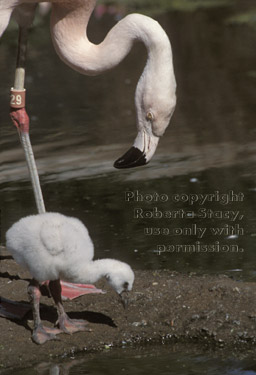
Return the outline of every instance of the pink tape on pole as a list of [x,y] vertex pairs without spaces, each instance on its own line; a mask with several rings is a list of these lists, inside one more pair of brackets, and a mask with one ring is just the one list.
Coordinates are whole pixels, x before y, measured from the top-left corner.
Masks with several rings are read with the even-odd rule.
[[10,95],[10,107],[16,109],[24,108],[25,107],[25,103],[26,89],[21,90],[17,90],[13,88],[11,88]]
[[19,132],[28,133],[29,133],[29,117],[27,113],[25,108],[11,108],[10,112],[10,116],[14,125],[15,125]]

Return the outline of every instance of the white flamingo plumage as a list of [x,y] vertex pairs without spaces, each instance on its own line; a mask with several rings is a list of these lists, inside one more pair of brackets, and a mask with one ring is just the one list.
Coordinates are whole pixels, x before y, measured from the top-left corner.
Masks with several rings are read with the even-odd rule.
[[[146,164],[152,158],[160,138],[163,134],[169,123],[176,105],[176,84],[173,66],[171,45],[167,35],[158,22],[149,17],[137,14],[130,14],[118,22],[109,32],[103,41],[98,46],[92,43],[87,39],[86,29],[97,0],[53,0],[52,4],[51,29],[52,40],[56,51],[61,59],[74,70],[87,75],[96,75],[113,68],[120,63],[129,52],[134,42],[141,41],[145,44],[148,52],[148,59],[146,65],[137,85],[135,100],[137,115],[137,122],[138,134],[131,149],[115,162],[114,167],[119,168],[128,168]],[[2,35],[8,24],[13,11],[19,25],[23,27],[31,24],[34,14],[35,6],[38,0],[1,0],[0,5],[0,36]]]
[[[28,289],[29,295],[33,305],[34,322],[35,324],[32,337],[35,343],[42,344],[45,342],[56,338],[56,334],[62,332],[71,333],[84,330],[86,322],[80,321],[70,320],[64,311],[61,298],[60,278],[65,281],[84,284],[89,283],[93,283],[104,277],[121,298],[124,305],[127,305],[127,292],[131,291],[134,280],[134,273],[128,264],[114,259],[107,259],[93,260],[94,254],[94,247],[86,228],[78,219],[64,216],[58,213],[44,213],[23,218],[12,226],[6,233],[7,247],[18,264],[28,269],[33,278]],[[44,327],[41,322],[39,311],[40,290],[39,283],[49,279],[49,289],[58,309],[58,321],[59,329]]]

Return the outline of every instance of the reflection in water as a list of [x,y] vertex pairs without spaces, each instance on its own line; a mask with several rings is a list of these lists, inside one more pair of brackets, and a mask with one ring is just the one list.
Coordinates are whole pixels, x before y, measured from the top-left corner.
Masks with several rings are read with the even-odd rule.
[[147,348],[113,349],[115,350],[107,349],[102,353],[95,355],[80,356],[75,357],[71,360],[64,360],[60,363],[42,363],[33,368],[14,372],[18,375],[74,375],[83,374],[97,375],[108,374],[110,375],[120,373],[128,375],[145,375],[149,373],[153,375],[162,375],[166,374],[171,375],[197,374],[220,375],[256,375],[256,364],[255,359],[251,359],[246,356],[239,357],[232,355],[227,356],[223,353],[207,354],[194,348],[193,350],[187,347],[177,347],[175,345],[171,347],[159,347],[151,346]]
[[[131,145],[127,144],[115,144],[99,146],[88,146],[80,145],[82,139],[73,139],[73,145],[71,141],[52,142],[44,145],[35,145],[34,150],[37,156],[37,163],[40,173],[42,184],[57,181],[67,181],[71,179],[80,179],[98,177],[103,175],[121,173],[122,177],[127,181],[142,180],[149,180],[182,175],[200,172],[212,167],[216,163],[219,168],[223,167],[244,166],[245,162],[251,164],[256,162],[256,155],[252,152],[256,147],[256,142],[249,142],[241,146],[234,143],[224,143],[201,145],[195,148],[191,145],[178,152],[174,140],[171,140],[168,146],[173,150],[170,154],[162,146],[148,166],[123,172],[116,172],[113,167],[113,161],[126,149]],[[2,165],[0,165],[0,184],[16,181],[29,181],[29,176],[27,172],[27,167],[23,159],[23,153],[22,148],[18,147],[10,150],[4,151],[1,154]],[[75,148],[69,152],[63,151],[73,146]]]
[[72,361],[64,361],[61,363],[50,363],[44,362],[37,365],[35,369],[35,374],[42,375],[70,375],[72,371],[72,368],[77,367],[82,365],[86,361],[83,359],[77,359],[73,358]]

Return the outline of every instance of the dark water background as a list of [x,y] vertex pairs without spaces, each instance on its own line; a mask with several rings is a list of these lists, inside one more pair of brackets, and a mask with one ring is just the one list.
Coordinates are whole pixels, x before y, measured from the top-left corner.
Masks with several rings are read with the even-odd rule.
[[[150,164],[141,168],[122,171],[113,169],[113,162],[130,147],[136,135],[134,97],[135,87],[146,60],[146,52],[142,44],[136,45],[129,56],[114,70],[97,77],[86,77],[74,72],[59,60],[50,41],[48,17],[36,19],[36,25],[30,36],[26,82],[28,111],[31,117],[31,139],[40,175],[47,210],[78,217],[86,224],[95,245],[96,257],[115,257],[129,263],[136,269],[170,269],[184,272],[227,273],[246,280],[256,280],[256,221],[255,214],[256,192],[256,130],[255,126],[256,68],[256,7],[254,1],[215,1],[215,7],[197,7],[192,11],[184,6],[192,2],[183,1],[163,2],[163,10],[154,15],[171,38],[178,89],[178,101],[174,116]],[[17,32],[16,26],[12,23],[2,39],[0,46],[0,146],[1,150],[0,167],[1,245],[5,243],[4,233],[18,218],[37,213],[23,155],[16,132],[9,120],[8,97],[14,74]],[[100,17],[93,16],[88,27],[91,41],[100,42],[115,23],[118,14],[134,10],[122,4],[114,13],[109,9]],[[189,211],[197,215],[200,208],[215,211],[215,217],[157,218],[134,218],[134,208],[151,211],[156,207],[158,211]],[[169,245],[194,245],[198,241],[201,245],[226,244],[225,249],[237,246],[238,252],[190,252],[170,250]],[[224,206],[218,199],[190,205],[185,198],[190,195],[227,194],[232,192],[243,198],[236,202],[234,198]],[[204,236],[172,233],[175,227],[182,231],[193,226],[206,229]],[[168,235],[145,235],[145,228],[158,228],[171,231]],[[124,198],[127,192],[143,194],[144,201],[129,202]],[[231,211],[239,211],[239,219],[232,221],[224,216],[224,210],[228,216]],[[210,228],[228,228],[229,233],[213,235]],[[145,200],[158,194],[169,198],[164,202]],[[163,373],[196,373],[180,370],[170,371],[163,366]],[[229,371],[224,374],[254,374],[254,372]],[[160,245],[167,251],[160,253],[156,251]],[[132,1],[136,11],[144,11]],[[178,196],[185,201],[177,202],[172,199]],[[101,373],[91,366],[91,374]],[[186,364],[181,354],[180,361]],[[171,7],[171,3],[180,5]]]
[[156,375],[160,374],[163,375],[196,375],[200,374],[215,375],[255,375],[256,371],[256,361],[241,355],[239,359],[234,355],[227,358],[222,354],[217,355],[212,353],[201,352],[187,348],[182,349],[178,346],[174,345],[173,347],[166,346],[158,347],[152,346],[144,348],[141,347],[128,349],[126,348],[112,350],[107,348],[101,353],[96,356],[88,354],[86,362],[83,355],[79,355],[70,359],[64,359],[54,364],[46,362],[27,370],[16,370],[14,374],[21,375],[32,375],[37,374],[46,375],[83,375],[87,374],[94,375],[100,375],[104,374],[108,375],[117,374],[132,375],[136,374],[141,375],[145,375],[149,374]]
[[[235,269],[243,270],[239,277],[254,278],[256,232],[254,211],[256,195],[255,170],[256,146],[255,113],[255,86],[256,29],[253,23],[239,23],[234,17],[244,13],[253,14],[252,2],[229,2],[229,6],[209,8],[199,8],[193,12],[174,10],[156,16],[170,37],[173,47],[174,63],[178,86],[178,103],[173,119],[163,138],[151,163],[145,167],[131,170],[119,171],[112,167],[113,161],[129,148],[136,136],[134,97],[136,84],[145,63],[146,53],[142,44],[136,45],[129,56],[114,70],[97,77],[87,77],[74,72],[63,64],[56,55],[50,40],[48,18],[36,20],[37,26],[31,31],[27,67],[27,105],[31,118],[31,138],[40,175],[47,210],[60,212],[80,218],[88,227],[96,248],[96,255],[114,257],[130,262],[134,268],[167,268],[185,271],[224,272]],[[36,213],[35,206],[24,159],[15,130],[10,123],[8,112],[8,92],[13,80],[15,64],[17,30],[12,23],[1,41],[0,72],[1,76],[0,111],[1,133],[0,197],[1,203],[1,243],[5,241],[4,234],[10,225],[21,217]],[[146,210],[156,208],[164,210],[197,210],[201,208],[223,211],[239,210],[244,219],[232,221],[225,219],[208,218],[196,219],[135,219],[133,210],[137,207]],[[191,207],[185,202],[179,204],[172,201],[173,194],[211,194],[217,191],[221,194],[231,191],[245,194],[242,202],[222,205],[217,201]],[[194,245],[197,240],[202,244],[234,244],[245,251],[237,253],[156,253],[157,245]],[[100,19],[93,16],[89,26],[89,36],[95,42],[99,42],[116,22],[116,14],[105,13]],[[125,202],[125,191],[138,191],[143,194],[168,194],[168,203]],[[210,236],[210,228],[239,224],[242,229],[234,239],[224,235]],[[197,235],[173,235],[173,228],[186,228],[194,224],[208,229],[200,240]],[[144,235],[144,228],[168,228],[171,235]]]

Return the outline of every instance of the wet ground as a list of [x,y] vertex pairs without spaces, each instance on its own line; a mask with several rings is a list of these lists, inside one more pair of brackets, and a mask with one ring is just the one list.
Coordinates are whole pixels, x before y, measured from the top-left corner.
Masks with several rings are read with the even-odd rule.
[[[110,290],[106,282],[100,281],[97,285],[108,292],[104,295],[88,295],[71,302],[64,302],[65,308],[71,318],[85,319],[89,322],[88,327],[93,331],[77,333],[72,335],[59,334],[60,341],[50,341],[39,347],[31,341],[32,314],[28,313],[22,321],[15,321],[0,319],[1,340],[0,357],[1,373],[9,373],[16,367],[27,368],[32,367],[31,371],[39,371],[38,363],[44,364],[48,363],[48,370],[62,359],[78,358],[77,353],[91,353],[118,347],[131,348],[142,345],[173,345],[177,343],[189,345],[192,352],[200,346],[202,351],[208,349],[210,353],[217,350],[221,357],[226,350],[227,358],[234,352],[240,358],[249,354],[255,358],[256,328],[256,291],[254,283],[249,283],[234,281],[224,275],[220,276],[201,276],[180,274],[169,271],[136,271],[136,278],[134,289],[130,295],[130,302],[128,308],[124,310],[115,293]],[[26,290],[29,274],[21,271],[13,260],[7,259],[2,259],[3,266],[8,271],[1,275],[0,286],[11,299],[18,301],[27,301]],[[56,312],[52,307],[51,298],[42,297],[41,314],[43,323],[52,327],[57,318]]]
[[[136,135],[134,99],[135,87],[146,60],[146,53],[143,45],[136,45],[130,54],[118,68],[99,77],[86,77],[73,72],[57,58],[50,40],[48,18],[36,19],[36,26],[31,32],[26,81],[28,110],[31,117],[31,138],[39,170],[47,210],[60,212],[80,218],[87,226],[94,243],[96,257],[115,257],[131,264],[137,273],[139,291],[143,288],[145,279],[154,282],[152,274],[137,271],[144,270],[161,272],[165,269],[182,272],[176,281],[186,288],[189,272],[212,275],[207,279],[195,279],[198,287],[208,286],[214,276],[223,273],[242,282],[241,289],[254,293],[255,267],[256,222],[254,210],[256,197],[256,161],[255,103],[256,73],[255,66],[256,50],[255,1],[215,1],[215,7],[202,7],[202,1],[161,2],[158,12],[141,1],[141,6],[129,2],[129,7],[105,8],[108,12],[92,17],[89,28],[90,39],[98,43],[116,22],[117,16],[134,10],[153,14],[167,31],[173,45],[174,63],[178,86],[178,102],[172,121],[159,145],[155,156],[147,167],[119,172],[113,168],[113,162],[130,147]],[[0,104],[0,173],[1,245],[5,244],[5,231],[17,220],[36,211],[27,171],[17,135],[10,123],[8,112],[8,93],[13,81],[15,62],[17,31],[12,23],[9,30],[2,38],[0,48],[0,71],[1,81]],[[44,355],[30,342],[30,332],[25,323],[21,325],[1,319],[1,331],[9,344],[2,347],[2,365],[19,365],[17,355],[9,354],[4,361],[7,346],[15,352],[20,343],[27,343],[34,354],[34,362],[44,360]],[[2,256],[0,296],[21,300],[13,290],[19,284],[20,298],[26,300],[26,281],[9,279],[16,271],[11,260]],[[174,326],[175,333],[181,338],[197,324],[197,337],[203,327],[215,333],[214,327],[197,320],[192,324],[187,315],[173,310],[178,303],[170,288],[166,306],[170,321],[178,314],[185,329]],[[88,304],[87,299],[68,305],[68,311],[99,311],[114,320],[120,312],[109,313],[105,295],[96,303],[91,295]],[[95,332],[90,340],[90,348],[116,340],[118,330],[93,323]],[[45,353],[61,354],[65,346],[69,352],[73,347],[82,348],[85,336],[61,337],[63,344],[50,344]],[[239,307],[233,320],[241,321],[241,331],[253,335],[255,323],[252,317],[244,319]],[[225,279],[224,284],[214,296],[209,292],[207,304],[219,297],[227,298]],[[119,320],[120,331],[136,336],[136,329],[141,333],[144,327],[123,327]],[[229,301],[223,312],[229,314],[237,300],[234,293]],[[198,295],[193,294],[195,314],[201,314]],[[20,340],[14,348],[10,332],[18,331]],[[243,303],[251,308],[249,314],[255,314],[255,308],[247,298]],[[150,338],[155,328],[153,322],[145,335]],[[224,324],[224,315],[211,322],[218,327],[218,319]],[[23,352],[21,363],[25,365],[28,353]],[[232,322],[229,333],[235,327],[234,334],[238,335],[238,329]],[[137,315],[130,315],[131,322],[137,321]],[[207,332],[207,342],[215,341]],[[157,334],[166,330],[158,325]],[[253,340],[246,340],[248,346],[253,347]],[[110,340],[101,340],[102,332]],[[161,292],[157,289],[154,298]]]

